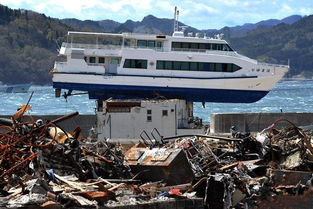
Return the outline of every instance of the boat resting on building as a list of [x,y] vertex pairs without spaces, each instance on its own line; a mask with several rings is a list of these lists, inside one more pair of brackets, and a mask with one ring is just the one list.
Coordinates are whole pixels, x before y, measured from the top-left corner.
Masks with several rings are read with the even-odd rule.
[[286,65],[281,65],[262,63],[242,55],[233,50],[226,41],[218,37],[213,38],[185,35],[175,27],[173,35],[160,35],[125,33],[118,34],[108,33],[76,32],[72,31],[68,32],[68,41],[62,44],[59,54],[65,60],[56,62],[52,71],[53,77],[53,86],[59,94],[62,89],[72,91],[76,90],[88,92],[90,99],[106,99],[110,98],[119,99],[153,99],[157,98],[176,99],[181,99],[193,102],[216,102],[239,103],[250,103],[258,101],[266,95],[284,75],[290,68]]

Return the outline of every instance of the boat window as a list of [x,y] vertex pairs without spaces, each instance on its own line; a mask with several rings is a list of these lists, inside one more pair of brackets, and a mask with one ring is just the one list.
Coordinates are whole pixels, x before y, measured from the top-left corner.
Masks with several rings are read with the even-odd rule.
[[237,71],[241,69],[242,68],[234,64],[232,64],[232,72],[233,72]]
[[267,72],[270,72],[270,69],[267,69]]
[[199,49],[206,49],[206,44],[204,43],[199,43]]
[[152,40],[148,41],[148,47],[150,48],[154,48],[155,46],[155,41],[150,41]]
[[[189,63],[190,62],[181,62],[181,70],[190,70]],[[175,62],[174,61],[174,63],[175,63]]]
[[217,44],[212,44],[212,48],[210,49],[214,50],[217,50]]
[[220,65],[222,65],[222,72],[229,72],[227,70],[228,66],[227,68],[228,65],[224,63]]
[[182,43],[182,48],[186,49],[190,48],[189,45],[189,43],[183,42]]
[[233,51],[233,50],[227,43],[226,46],[228,49],[228,51]]
[[[203,63],[204,68],[202,69],[205,71],[210,71],[210,67],[209,63]],[[212,69],[211,71],[213,71]]]
[[145,40],[138,40],[137,43],[137,47],[147,47],[147,41]]
[[216,71],[215,67],[215,63],[209,63],[209,71]]
[[96,63],[96,57],[89,57],[89,63]]
[[227,44],[223,44],[222,46],[222,50],[225,51],[232,51],[228,45]]
[[200,62],[198,64],[198,70],[200,71],[204,71],[204,63]]
[[124,42],[124,46],[131,46],[131,40],[129,39],[125,39]]
[[119,64],[119,58],[111,58],[110,64]]
[[181,43],[179,42],[172,42],[172,48],[182,48],[181,45]]
[[217,72],[234,72],[240,70],[241,68],[240,66],[230,63],[216,63],[196,62],[188,62],[170,61],[166,61],[158,60],[157,62],[156,69],[163,70],[174,70],[193,71],[198,71]]
[[124,63],[124,66],[122,67],[127,68],[134,68],[147,69],[147,60],[140,60],[126,59]]
[[228,51],[233,51],[229,45],[228,44],[224,44],[208,43],[198,43],[180,42],[172,42],[172,49],[204,49],[211,50]]
[[220,63],[216,63],[215,66],[217,72],[222,72],[222,64]]
[[161,41],[157,41],[156,44],[157,49],[158,48],[162,48],[162,42]]
[[173,70],[180,70],[181,68],[181,62],[173,62]]
[[164,67],[165,69],[169,69],[169,70],[173,69],[173,64],[172,66],[173,62],[171,61],[165,61],[165,66]]
[[190,62],[190,71],[197,71],[198,69],[198,67],[197,62]]
[[168,116],[168,110],[162,110],[162,116]]
[[164,66],[164,61],[157,61],[156,69],[165,69]]
[[190,43],[190,48],[193,49],[199,49],[199,44],[197,43]]
[[99,57],[98,60],[99,63],[105,63],[105,58],[103,57]]
[[87,57],[85,55],[84,59],[86,63],[87,61]]

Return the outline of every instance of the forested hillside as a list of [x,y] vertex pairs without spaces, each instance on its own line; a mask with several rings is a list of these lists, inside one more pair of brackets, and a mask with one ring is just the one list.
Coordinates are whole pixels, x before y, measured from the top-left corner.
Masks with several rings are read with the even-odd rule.
[[300,20],[290,25],[282,23],[272,28],[259,28],[249,32],[247,36],[240,38],[230,39],[231,45],[241,53],[257,59],[257,60],[272,63],[287,64],[289,58],[290,60],[291,69],[288,75],[290,76],[301,75],[310,78],[313,76],[313,14]]
[[39,14],[34,12],[23,10],[13,10],[0,5],[0,80],[4,83],[14,83],[33,82],[37,84],[47,84],[51,82],[51,76],[48,75],[48,72],[53,66],[54,61],[57,55],[58,44],[61,44],[66,34],[70,27],[62,23],[57,19],[47,17],[43,14]]

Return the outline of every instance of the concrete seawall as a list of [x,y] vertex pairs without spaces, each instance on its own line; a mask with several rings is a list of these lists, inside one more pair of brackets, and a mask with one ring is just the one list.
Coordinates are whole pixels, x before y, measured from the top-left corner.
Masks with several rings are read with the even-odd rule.
[[[90,128],[95,127],[96,127],[96,115],[79,115],[72,118],[59,123],[57,124],[61,127],[66,131],[70,132],[74,130],[77,126],[81,127],[83,136],[87,137],[89,132]],[[42,119],[43,121],[47,121],[47,120],[51,121],[64,115],[30,115],[34,118],[35,122],[38,119]],[[0,115],[0,118],[9,118],[12,116],[10,115]]]
[[[278,119],[284,118],[289,120],[298,126],[307,126],[313,124],[313,113],[216,113],[211,115],[211,120],[210,129],[211,133],[230,133],[230,126],[235,126],[238,131],[245,132],[258,132],[269,126]],[[279,128],[290,124],[284,122],[280,122],[276,127]]]

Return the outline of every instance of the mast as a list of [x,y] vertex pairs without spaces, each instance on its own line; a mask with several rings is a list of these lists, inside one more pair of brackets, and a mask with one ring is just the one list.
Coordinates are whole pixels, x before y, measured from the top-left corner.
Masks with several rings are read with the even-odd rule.
[[177,6],[175,6],[174,15],[174,21],[173,28],[173,32],[178,31],[178,22],[179,10],[177,10]]

